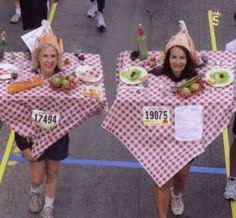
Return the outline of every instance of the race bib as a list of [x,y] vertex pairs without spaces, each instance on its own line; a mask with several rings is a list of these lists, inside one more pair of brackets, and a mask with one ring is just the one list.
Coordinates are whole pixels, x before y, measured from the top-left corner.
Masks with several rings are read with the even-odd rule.
[[32,120],[32,124],[41,128],[49,130],[50,129],[56,128],[58,126],[60,117],[59,113],[51,112],[47,111],[43,111],[34,109],[33,111],[32,109],[32,117],[31,115]]
[[170,125],[170,111],[168,107],[154,106],[147,106],[143,107],[143,123],[144,125],[153,126],[166,126]]

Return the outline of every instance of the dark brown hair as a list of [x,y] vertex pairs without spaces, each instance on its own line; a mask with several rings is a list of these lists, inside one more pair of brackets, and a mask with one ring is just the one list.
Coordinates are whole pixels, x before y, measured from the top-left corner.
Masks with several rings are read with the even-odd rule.
[[[194,69],[194,65],[189,52],[184,46],[176,45],[172,47],[168,49],[168,50],[165,57],[162,70],[162,74],[167,75],[171,80],[176,82],[180,81],[184,79],[188,79],[193,77],[197,75],[197,74]],[[171,49],[175,47],[180,48],[185,53],[186,59],[186,65],[180,77],[181,78],[176,78],[171,68],[169,58],[170,60]]]

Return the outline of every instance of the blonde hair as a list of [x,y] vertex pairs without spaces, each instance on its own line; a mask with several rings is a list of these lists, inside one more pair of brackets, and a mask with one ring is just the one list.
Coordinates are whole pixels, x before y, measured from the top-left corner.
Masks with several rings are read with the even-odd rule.
[[42,43],[36,48],[34,50],[32,54],[32,71],[37,71],[39,69],[40,65],[39,60],[41,56],[43,51],[49,47],[50,47],[50,46],[54,48],[57,54],[57,67],[60,71],[62,68],[62,53],[59,51],[58,46],[54,46],[56,45],[51,43],[45,42],[47,43]]

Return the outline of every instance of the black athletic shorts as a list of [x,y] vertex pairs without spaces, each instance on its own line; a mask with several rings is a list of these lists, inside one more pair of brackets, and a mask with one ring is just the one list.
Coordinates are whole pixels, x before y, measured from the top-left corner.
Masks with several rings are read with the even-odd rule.
[[[69,147],[69,143],[70,139],[69,138],[69,134],[67,134],[54,143],[48,148],[46,150],[37,160],[38,161],[46,160],[46,159],[58,161],[64,160],[68,155]],[[31,146],[28,142],[26,138],[19,135],[20,134],[15,133],[15,141],[20,150],[23,150],[27,148],[30,148]]]

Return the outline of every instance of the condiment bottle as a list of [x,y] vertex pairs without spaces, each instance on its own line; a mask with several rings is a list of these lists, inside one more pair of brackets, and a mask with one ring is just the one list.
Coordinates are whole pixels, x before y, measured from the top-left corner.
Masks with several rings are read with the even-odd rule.
[[147,39],[144,33],[144,30],[142,24],[139,24],[138,27],[137,45],[137,46],[139,53],[139,58],[142,60],[147,59],[148,55]]
[[4,57],[5,50],[6,44],[6,32],[4,31],[3,30],[0,34],[0,59],[3,59]]

